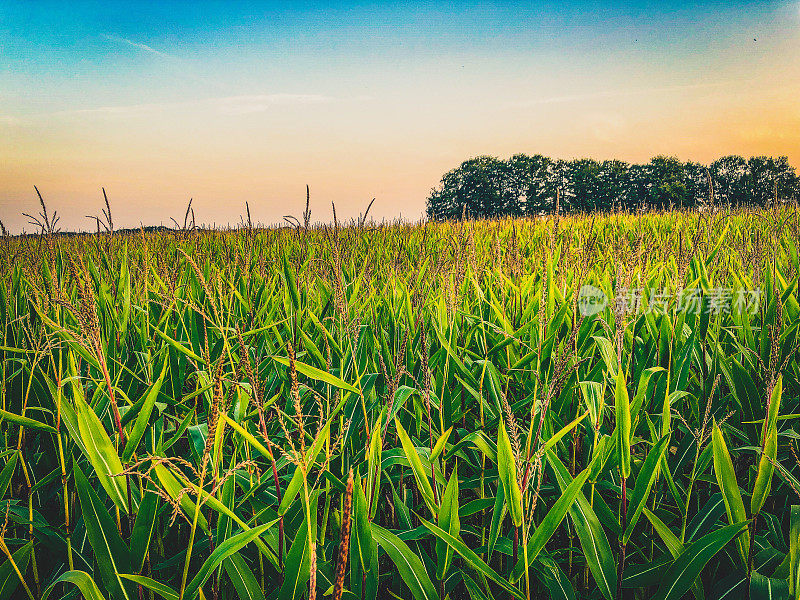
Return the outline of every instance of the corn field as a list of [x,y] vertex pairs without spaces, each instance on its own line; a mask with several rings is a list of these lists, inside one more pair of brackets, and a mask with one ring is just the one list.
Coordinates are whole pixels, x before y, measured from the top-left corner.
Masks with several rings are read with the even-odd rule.
[[[798,301],[800,214],[795,207],[764,210],[588,215],[517,220],[310,226],[200,230],[5,237],[0,242],[1,406],[0,415],[0,598],[85,598],[91,600],[291,599],[565,599],[796,598],[800,593],[800,463],[797,452],[800,387],[800,308]],[[585,286],[606,303],[583,304]]]

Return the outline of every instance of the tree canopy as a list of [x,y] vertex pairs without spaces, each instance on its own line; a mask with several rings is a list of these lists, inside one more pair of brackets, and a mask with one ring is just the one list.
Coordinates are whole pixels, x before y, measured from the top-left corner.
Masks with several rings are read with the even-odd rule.
[[439,185],[432,190],[427,200],[427,215],[435,220],[458,218],[467,215],[473,217],[526,216],[554,213],[610,211],[668,210],[675,208],[697,208],[714,204],[736,206],[766,206],[776,201],[795,199],[800,195],[800,179],[786,157],[759,157],[724,156],[708,166],[667,156],[657,156],[644,164],[631,164],[618,160],[573,159],[568,161],[537,155],[516,154],[507,160],[486,156],[472,157],[443,176]]

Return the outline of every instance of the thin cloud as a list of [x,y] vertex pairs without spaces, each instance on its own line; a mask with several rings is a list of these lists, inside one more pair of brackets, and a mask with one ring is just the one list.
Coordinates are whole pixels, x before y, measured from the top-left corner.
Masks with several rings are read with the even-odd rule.
[[716,88],[728,86],[738,82],[726,81],[722,82],[715,82],[634,89],[620,90],[609,90],[579,94],[555,96],[514,102],[507,106],[514,108],[522,108],[540,105],[576,102],[587,100],[631,97],[656,94],[667,94],[700,89]]
[[314,94],[285,94],[249,95],[242,95],[216,99],[212,101],[223,114],[246,114],[266,111],[275,106],[288,106],[327,104],[335,101],[334,97]]
[[82,115],[103,115],[133,116],[140,114],[159,112],[184,108],[198,103],[176,102],[174,103],[146,103],[127,105],[104,106],[81,109],[73,109],[54,112],[50,114],[57,116]]
[[127,45],[131,47],[139,49],[157,56],[173,60],[178,60],[177,58],[165,52],[157,50],[145,44],[133,41],[129,39],[115,35],[103,33],[101,35],[104,39],[121,44]]
[[209,85],[221,90],[226,90],[227,86],[215,80],[192,72],[192,66],[187,62],[178,57],[163,51],[154,48],[146,44],[113,34],[101,33],[101,37],[109,41],[136,49],[160,58],[166,64],[178,75],[187,79]]
[[327,104],[339,101],[336,97],[316,94],[302,94],[277,93],[271,94],[224,96],[206,99],[181,102],[153,103],[144,103],[128,105],[105,106],[59,111],[51,114],[58,115],[90,115],[133,116],[191,108],[216,111],[221,114],[232,115],[243,115],[267,111],[274,107],[301,106]]

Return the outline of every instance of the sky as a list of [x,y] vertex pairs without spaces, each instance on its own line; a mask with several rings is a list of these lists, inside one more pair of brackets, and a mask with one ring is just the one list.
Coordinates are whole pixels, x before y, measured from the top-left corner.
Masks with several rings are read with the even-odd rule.
[[800,167],[800,0],[755,2],[449,2],[135,2],[62,2],[1,0],[0,5],[0,219],[10,231],[33,230],[21,213],[38,211],[37,186],[65,230],[93,229],[106,187],[116,228],[179,222],[191,197],[198,224],[236,224],[248,201],[253,221],[270,224],[303,212],[306,185],[310,185],[312,220],[330,221],[332,202],[340,219],[356,217],[375,198],[370,215],[378,219],[421,219],[427,195],[445,172],[471,156],[539,153],[560,158],[616,158],[637,163],[660,153],[707,163],[723,155],[784,155]]

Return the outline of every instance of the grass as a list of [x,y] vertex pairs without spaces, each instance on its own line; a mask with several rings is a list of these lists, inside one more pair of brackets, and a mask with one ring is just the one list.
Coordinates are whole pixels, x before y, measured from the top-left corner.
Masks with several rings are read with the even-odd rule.
[[[309,227],[309,219],[288,228],[258,229],[248,221],[237,231],[113,232],[109,207],[105,233],[63,239],[47,224],[38,235],[0,241],[1,405],[0,497],[3,516],[0,598],[86,597],[91,599],[298,598],[651,598],[796,597],[800,564],[800,464],[796,456],[800,353],[798,292],[800,215],[792,206],[773,210],[651,213],[491,221]],[[610,304],[595,314],[582,315],[579,290],[586,284],[602,290]],[[748,289],[761,291],[758,305],[718,308]],[[625,311],[618,300],[641,298],[639,311]]]

